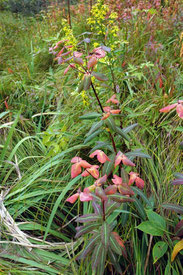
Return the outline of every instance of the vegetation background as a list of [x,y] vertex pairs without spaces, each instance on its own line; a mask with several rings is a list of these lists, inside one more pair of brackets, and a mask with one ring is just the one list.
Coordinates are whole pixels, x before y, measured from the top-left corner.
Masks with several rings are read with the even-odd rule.
[[[104,141],[104,136],[101,132],[99,137],[84,143],[87,134],[94,120],[81,120],[79,117],[95,109],[96,103],[90,91],[77,93],[80,76],[71,70],[65,75],[66,64],[58,65],[48,50],[60,40],[67,39],[77,47],[84,51],[88,43],[79,44],[88,37],[93,48],[105,44],[113,50],[109,63],[103,61],[102,67],[109,80],[107,84],[100,85],[96,83],[97,90],[104,103],[116,90],[120,100],[123,128],[138,122],[138,126],[130,133],[131,143],[125,142],[125,146],[133,151],[141,148],[150,155],[151,159],[136,158],[137,171],[145,181],[144,191],[137,196],[138,204],[126,204],[118,215],[115,229],[124,241],[127,253],[127,260],[122,255],[118,260],[124,274],[174,274],[183,274],[182,260],[183,256],[182,250],[171,262],[172,251],[176,243],[181,240],[183,207],[182,185],[171,184],[175,177],[183,179],[182,144],[182,136],[183,128],[182,121],[174,111],[162,115],[158,110],[183,98],[183,35],[183,4],[181,0],[154,1],[118,0],[97,1],[108,7],[109,13],[117,15],[114,19],[101,16],[103,8],[91,12],[96,1],[66,1],[30,0],[0,0],[0,172],[0,230],[0,274],[92,274],[91,259],[78,261],[76,257],[87,243],[87,236],[75,239],[77,222],[75,220],[79,215],[91,213],[91,204],[86,202],[72,205],[65,201],[82,184],[90,185],[90,181],[79,178],[71,179],[70,171],[71,165],[70,160],[76,155],[88,159],[88,154],[98,140]],[[138,224],[147,219],[146,210],[148,205],[166,221],[166,233],[162,236],[153,236],[137,229]],[[153,250],[156,243],[161,241],[167,244],[164,254],[159,250]],[[119,274],[107,262],[104,274]],[[178,235],[175,229],[178,222],[180,226]],[[104,25],[104,33],[99,32]],[[106,34],[110,38],[105,41]]]

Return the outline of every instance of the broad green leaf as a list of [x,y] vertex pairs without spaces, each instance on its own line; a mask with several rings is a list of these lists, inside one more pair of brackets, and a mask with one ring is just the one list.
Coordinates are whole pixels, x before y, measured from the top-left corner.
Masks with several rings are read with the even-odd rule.
[[183,207],[179,205],[173,204],[162,204],[162,207],[169,210],[174,211],[182,215],[183,213]]
[[108,128],[114,131],[115,133],[116,131],[116,127],[117,127],[113,118],[110,117],[106,119],[105,122]]
[[166,252],[168,248],[168,244],[167,243],[163,241],[160,241],[158,242],[154,245],[152,253],[153,255],[153,262],[154,260],[153,264],[157,262],[156,261],[160,259]]
[[130,132],[132,130],[137,126],[138,126],[138,123],[134,123],[136,124],[133,124],[122,129],[122,131],[126,134]]
[[173,262],[175,258],[179,251],[181,251],[183,248],[183,239],[179,241],[174,247],[171,257],[171,262]]
[[104,131],[101,129],[100,129],[96,131],[89,136],[84,140],[84,144],[85,144],[90,141]]
[[86,136],[89,136],[99,129],[101,126],[102,128],[102,126],[104,122],[101,120],[101,121],[94,123],[90,129]]
[[101,239],[103,246],[104,244],[105,249],[109,248],[108,247],[110,234],[110,227],[108,223],[106,222],[104,222],[101,228]]
[[153,223],[149,221],[144,221],[146,222],[143,222],[139,225],[136,227],[140,230],[148,234],[155,236],[163,236],[164,232],[163,230],[155,226],[154,223]]
[[115,132],[117,133],[122,137],[128,141],[130,141],[130,138],[120,127],[116,126]]
[[139,157],[151,159],[151,155],[150,157],[149,155],[142,152],[141,153],[141,149],[137,149],[137,150],[130,152],[126,153],[126,156],[131,158],[132,159],[136,157]]
[[81,116],[79,118],[83,120],[93,119],[101,117],[101,114],[100,114],[96,112],[91,112],[93,113],[89,113]]
[[165,231],[166,229],[166,223],[165,219],[155,212],[150,209],[146,211],[149,221],[155,225],[156,227],[161,229]]

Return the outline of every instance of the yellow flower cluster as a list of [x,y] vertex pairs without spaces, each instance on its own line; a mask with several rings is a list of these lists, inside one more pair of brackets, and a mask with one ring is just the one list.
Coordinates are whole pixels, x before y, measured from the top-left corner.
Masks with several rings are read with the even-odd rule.
[[74,36],[73,32],[68,23],[66,19],[62,19],[62,31],[64,35],[63,39],[68,40],[66,43],[66,45],[73,45],[74,47],[75,48],[77,44],[77,41],[75,37]]
[[84,106],[88,106],[89,104],[89,98],[84,90],[81,92],[82,101],[83,99],[83,104]]
[[[115,23],[118,16],[116,12],[111,12],[109,15],[109,8],[105,3],[104,5],[104,0],[98,0],[96,4],[92,7],[91,13],[91,17],[88,18],[87,23],[90,27],[93,32],[98,34],[98,35],[103,37],[108,43],[107,42],[108,47],[113,46],[112,48],[115,48],[114,42],[114,38],[115,36],[115,41],[118,35],[119,29],[117,25]],[[94,43],[93,47],[97,47],[96,46],[97,43]]]

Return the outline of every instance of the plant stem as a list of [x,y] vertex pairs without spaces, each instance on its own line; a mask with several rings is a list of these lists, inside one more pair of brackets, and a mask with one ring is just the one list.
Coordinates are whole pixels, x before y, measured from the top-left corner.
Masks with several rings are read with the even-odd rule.
[[99,105],[102,112],[103,114],[104,112],[104,110],[101,103],[96,91],[94,86],[91,80],[91,85],[94,92],[94,93]]
[[104,222],[106,218],[105,217],[105,202],[106,201],[102,200],[103,214],[103,220]]
[[153,237],[154,236],[150,235],[149,245],[148,248],[147,255],[144,268],[144,275],[146,274],[146,271],[148,264],[150,253],[152,242]]

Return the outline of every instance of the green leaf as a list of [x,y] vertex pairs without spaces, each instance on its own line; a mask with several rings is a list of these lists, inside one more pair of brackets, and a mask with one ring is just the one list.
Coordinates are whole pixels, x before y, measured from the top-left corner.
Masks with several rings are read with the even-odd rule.
[[81,80],[81,81],[77,89],[77,92],[80,93],[84,88],[84,80]]
[[152,208],[152,204],[151,203],[144,193],[143,194],[143,190],[142,192],[139,188],[135,187],[131,187],[131,188],[134,192],[136,194],[140,196],[147,205],[151,208]]
[[87,134],[85,135],[88,136],[89,136],[99,129],[101,126],[102,128],[102,126],[104,122],[101,120],[101,121],[94,123]]
[[137,126],[138,126],[138,123],[134,123],[136,124],[133,124],[122,129],[122,131],[126,134],[130,132],[132,130]]
[[113,234],[111,234],[110,237],[110,248],[117,254],[122,255],[122,251],[121,247],[118,243]]
[[140,230],[148,234],[155,236],[163,236],[164,231],[162,229],[158,228],[154,225],[155,224],[149,221],[144,221],[146,222],[143,222],[139,225],[136,227]]
[[158,242],[154,245],[152,253],[153,255],[153,262],[154,260],[153,264],[157,262],[157,260],[159,260],[166,252],[168,248],[168,244],[167,243],[163,241],[160,241]]
[[116,127],[117,127],[113,118],[110,117],[106,119],[105,122],[108,128],[114,131],[115,133],[116,131]]
[[76,222],[84,223],[87,222],[91,222],[96,221],[102,218],[101,217],[101,216],[94,214],[88,214],[84,215],[76,219]]
[[105,249],[107,249],[109,243],[110,231],[110,227],[108,223],[106,222],[104,222],[101,228],[101,239],[103,246],[104,244]]
[[137,149],[137,150],[130,152],[126,153],[126,156],[131,158],[132,159],[136,157],[139,157],[151,159],[151,155],[150,157],[149,155],[142,152],[141,153],[141,149]]
[[112,249],[109,248],[108,253],[110,259],[112,264],[113,264],[117,272],[121,275],[122,273],[121,267],[120,267],[118,259],[116,255],[112,250]]
[[87,244],[82,252],[77,258],[77,260],[83,259],[84,258],[89,254],[92,252],[93,248],[99,241],[101,237],[101,236],[102,235],[98,234],[94,236],[89,240],[88,239]]
[[112,161],[108,162],[110,161],[106,161],[103,167],[102,174],[103,177],[105,174],[108,176],[110,175],[114,167],[114,163],[116,154],[114,153],[110,155],[109,156],[110,160]]
[[164,231],[166,230],[166,223],[165,219],[155,212],[151,210],[153,209],[148,209],[150,210],[146,210],[147,215],[150,222],[156,226],[158,228],[159,228]]
[[122,137],[128,141],[130,141],[130,139],[128,135],[119,127],[116,126],[116,128],[115,132],[117,133]]
[[89,136],[84,140],[84,144],[85,144],[90,141],[104,131],[101,129],[100,129],[96,131]]
[[85,73],[84,80],[83,88],[86,92],[90,87],[91,83],[91,76],[90,75],[86,75]]
[[100,256],[100,260],[97,267],[97,273],[95,274],[99,275],[103,275],[104,273],[106,258],[106,252],[105,248],[102,248]]
[[93,113],[89,113],[79,117],[80,119],[84,120],[93,119],[101,117],[101,114],[100,114],[96,112],[91,112]]
[[183,213],[183,207],[175,204],[162,204],[162,207],[169,210],[174,211],[182,215]]
[[76,232],[75,238],[77,238],[83,235],[84,234],[91,232],[93,229],[96,229],[101,226],[101,223],[91,223],[93,224],[89,224],[84,226],[76,227],[77,233]]
[[92,255],[92,269],[96,269],[97,266],[101,259],[101,253],[103,256],[103,252],[102,251],[104,250],[103,245],[102,243],[99,243],[95,248]]
[[125,196],[119,193],[115,193],[117,194],[108,195],[108,199],[109,198],[114,201],[117,202],[121,203],[126,202],[134,202],[134,199],[130,197]]
[[135,198],[133,199],[135,199],[134,202],[135,207],[137,210],[139,214],[143,220],[146,220],[146,214],[144,210],[144,208],[142,204],[139,199]]
[[92,72],[92,74],[91,75],[95,77],[97,80],[102,81],[107,81],[108,79],[104,74],[96,72]]

